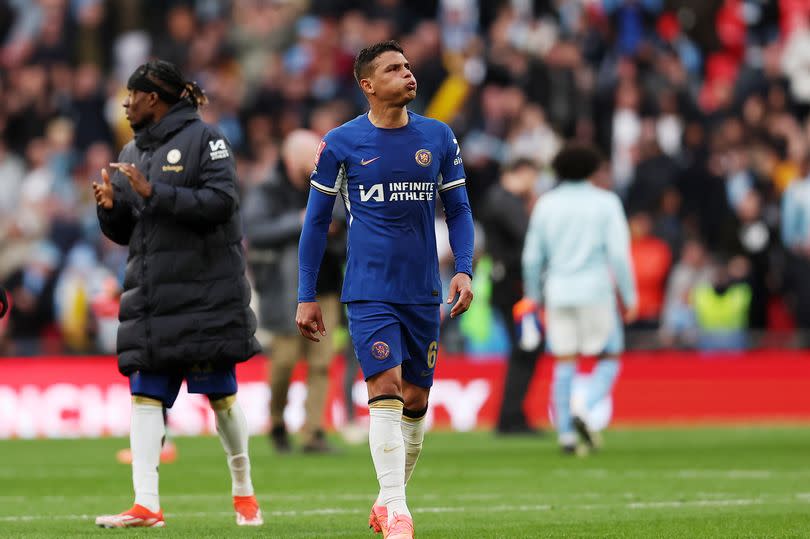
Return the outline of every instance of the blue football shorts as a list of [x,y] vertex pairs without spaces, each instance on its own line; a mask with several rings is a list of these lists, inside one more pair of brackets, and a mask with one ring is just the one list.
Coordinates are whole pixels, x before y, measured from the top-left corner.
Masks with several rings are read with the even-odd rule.
[[440,306],[431,304],[427,305],[410,305],[371,301],[359,301],[347,303],[348,328],[353,341],[356,355],[366,379],[386,370],[402,365],[402,378],[417,386],[428,388],[432,386],[437,357],[440,320]]
[[136,371],[129,376],[130,394],[161,400],[168,409],[173,405],[178,395],[183,380],[187,381],[187,392],[192,393],[204,394],[216,399],[235,394],[237,390],[235,367],[220,369],[215,369],[207,365],[196,365],[186,370],[169,373],[159,373]]

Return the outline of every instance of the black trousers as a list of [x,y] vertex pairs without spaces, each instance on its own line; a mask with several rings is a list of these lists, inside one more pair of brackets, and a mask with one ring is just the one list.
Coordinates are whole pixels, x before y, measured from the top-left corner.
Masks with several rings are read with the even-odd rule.
[[511,350],[508,360],[507,369],[504,384],[503,398],[496,428],[501,431],[518,430],[529,426],[523,407],[530,383],[534,374],[539,354],[544,348],[544,338],[536,350],[524,351],[518,345],[518,339],[517,330],[513,321],[512,310],[513,303],[505,302],[497,302],[492,305],[501,315],[505,323],[508,333]]
[[810,259],[789,252],[786,261],[786,270],[785,283],[791,302],[792,310],[797,328],[801,330],[800,347],[810,347],[810,340],[807,335],[807,331],[810,327],[810,280],[808,276],[810,272]]

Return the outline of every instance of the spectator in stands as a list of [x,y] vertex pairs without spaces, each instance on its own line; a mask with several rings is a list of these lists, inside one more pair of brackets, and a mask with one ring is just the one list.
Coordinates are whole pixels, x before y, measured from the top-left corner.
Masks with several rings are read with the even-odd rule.
[[684,245],[680,259],[673,268],[668,280],[662,313],[661,328],[660,332],[663,345],[668,347],[677,346],[691,346],[697,342],[697,322],[693,305],[691,300],[693,291],[696,286],[705,284],[710,282],[712,276],[711,269],[706,256],[705,248],[698,240],[689,240]]
[[[331,331],[317,343],[305,339],[295,326],[295,314],[297,307],[298,247],[309,190],[309,180],[321,142],[318,136],[308,131],[296,130],[286,138],[281,151],[282,157],[272,176],[251,190],[246,197],[243,214],[246,237],[249,243],[249,259],[260,300],[260,326],[273,334],[270,343],[271,364],[270,369],[270,438],[277,452],[289,452],[291,448],[284,419],[284,413],[293,370],[300,359],[307,361],[307,384],[306,419],[302,431],[304,452],[327,452],[331,450],[324,433],[324,419],[329,367],[335,354]],[[330,232],[332,239],[319,273],[319,298],[326,327],[335,328],[340,315],[339,297],[345,245],[341,240],[340,218],[334,220]]]
[[7,295],[5,290],[0,286],[0,319],[2,319],[8,311],[9,307],[9,303]]
[[[461,143],[473,215],[479,215],[503,165],[530,154],[538,158],[545,189],[550,183],[546,166],[559,146],[571,137],[596,143],[611,159],[614,191],[624,195],[629,214],[646,210],[654,222],[653,234],[666,242],[675,257],[684,237],[700,237],[710,256],[746,255],[751,261],[752,302],[750,326],[764,326],[763,305],[774,297],[773,283],[781,283],[800,327],[810,328],[810,252],[803,217],[802,183],[808,113],[807,8],[803,2],[758,2],[753,17],[736,20],[726,1],[679,0],[677,15],[661,0],[607,0],[603,2],[500,2],[476,0],[409,2],[404,0],[251,2],[41,1],[0,2],[0,186],[0,285],[15,277],[37,257],[34,246],[43,240],[57,246],[60,261],[77,242],[91,245],[98,253],[98,264],[121,276],[121,253],[87,226],[82,180],[83,156],[100,143],[116,154],[132,134],[119,106],[126,77],[156,52],[176,59],[188,74],[208,89],[211,104],[204,116],[225,133],[235,151],[243,190],[265,180],[277,167],[281,142],[295,129],[308,128],[323,136],[328,129],[360,113],[365,103],[352,78],[351,59],[364,45],[391,37],[405,43],[421,89],[413,110],[450,122]],[[761,233],[760,221],[773,233],[764,250],[749,250]],[[785,247],[790,251],[783,276],[780,264],[765,264]],[[13,338],[40,333],[24,326],[18,318],[11,329]],[[759,197],[757,218],[747,218],[751,190]],[[718,25],[734,24],[733,36],[717,34]],[[781,217],[789,226],[780,238],[775,231]]]
[[639,312],[638,319],[633,325],[633,329],[652,330],[658,328],[663,305],[664,289],[672,260],[672,255],[670,249],[664,241],[652,235],[652,221],[649,214],[645,212],[640,212],[631,216],[629,220],[631,239],[631,255],[639,298],[638,303]]
[[165,33],[161,33],[154,42],[153,55],[177,65],[187,65],[189,59],[191,42],[197,29],[195,16],[190,5],[182,3],[178,3],[169,7],[166,17],[166,24]]
[[[98,328],[93,310],[94,299],[103,293],[103,287],[112,274],[109,270],[99,263],[94,249],[86,244],[78,244],[70,250],[66,258],[66,262],[55,284],[54,297],[54,316],[68,349],[73,352],[90,352],[95,343],[91,338],[97,333]],[[115,347],[109,352],[115,353]]]
[[48,165],[50,147],[46,139],[38,138],[31,141],[28,145],[26,155],[29,168],[22,180],[17,206],[10,212],[9,218],[1,220],[3,228],[0,232],[0,281],[7,279],[15,272],[20,270],[34,254],[33,247],[37,242],[44,239],[50,226],[50,210],[52,206],[49,202],[54,179],[53,171]]
[[726,263],[720,262],[715,264],[711,282],[697,285],[692,292],[692,301],[694,305],[699,331],[698,348],[704,351],[723,350],[743,350],[748,344],[747,330],[749,313],[751,302],[751,287],[747,282],[749,267],[748,261],[742,257],[735,257]]
[[521,159],[507,166],[502,172],[499,184],[490,188],[486,195],[483,208],[479,216],[483,224],[487,249],[492,259],[492,304],[504,323],[509,336],[510,351],[499,419],[496,427],[498,434],[522,434],[535,432],[529,424],[522,408],[543,342],[536,342],[528,349],[520,342],[513,318],[513,307],[523,296],[521,256],[532,208],[537,198],[534,191],[539,171],[537,165],[531,160]]
[[655,138],[654,125],[648,122],[642,128],[648,132],[643,135],[639,145],[639,152],[640,160],[635,169],[634,176],[628,190],[627,204],[630,213],[641,212],[653,213],[657,211],[665,194],[673,186],[680,171],[674,159],[662,151],[658,142]]
[[[4,229],[8,222],[13,220],[14,211],[18,206],[24,177],[26,169],[23,160],[14,153],[9,150],[5,142],[5,133],[0,132],[0,192],[4,194],[0,199],[0,230]],[[2,232],[0,232],[0,243],[3,239]]]
[[775,232],[766,217],[763,196],[758,190],[750,190],[737,205],[734,217],[733,235],[730,252],[734,255],[740,255],[746,258],[750,265],[748,279],[752,295],[749,320],[749,329],[762,330],[767,328],[767,312],[771,291],[768,281],[771,273],[772,259],[776,250]]
[[663,240],[668,246],[674,257],[681,252],[684,234],[684,224],[681,218],[682,203],[681,196],[677,188],[674,185],[667,188],[663,193],[660,200],[658,210],[655,214],[653,228],[653,235]]
[[810,155],[806,155],[801,168],[801,178],[792,182],[785,191],[782,201],[781,230],[782,241],[787,251],[786,285],[789,291],[789,295],[798,327],[805,329],[810,328],[810,281],[807,277],[810,273]]
[[85,151],[91,144],[99,142],[112,143],[112,132],[106,117],[105,104],[106,98],[103,75],[98,65],[90,64],[83,64],[77,68],[74,84],[74,90],[70,105],[70,115],[74,121],[76,137],[75,144],[76,149],[81,152]]
[[46,332],[50,330],[54,319],[53,309],[54,289],[61,261],[61,253],[54,245],[46,241],[41,241],[33,246],[31,255],[23,267],[14,272],[6,282],[9,291],[13,299],[15,308],[10,312],[10,323],[12,334],[15,338],[13,352],[17,355],[36,355],[48,349],[45,342]]

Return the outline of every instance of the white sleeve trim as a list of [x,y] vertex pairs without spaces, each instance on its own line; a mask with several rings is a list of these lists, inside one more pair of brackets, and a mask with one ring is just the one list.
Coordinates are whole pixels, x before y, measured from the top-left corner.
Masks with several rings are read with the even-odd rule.
[[440,192],[448,190],[465,184],[467,178],[462,178],[445,184],[441,184],[438,189]]
[[335,185],[335,191],[336,193],[343,189],[347,184],[347,178],[346,167],[345,163],[341,163],[336,180]]
[[328,194],[337,195],[340,189],[336,187],[328,187],[323,185],[319,183],[314,180],[310,180],[311,186],[320,191]]

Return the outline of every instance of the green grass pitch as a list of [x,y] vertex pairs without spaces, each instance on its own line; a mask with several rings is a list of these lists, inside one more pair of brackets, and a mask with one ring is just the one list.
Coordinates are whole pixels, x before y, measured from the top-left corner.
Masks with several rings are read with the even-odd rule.
[[[586,458],[560,456],[551,438],[498,439],[489,433],[429,433],[408,494],[418,538],[504,537],[695,538],[732,537],[759,538],[810,537],[810,429],[798,426],[763,427],[619,430],[608,432],[605,451]],[[88,536],[143,537],[374,537],[366,525],[368,510],[377,488],[367,446],[341,446],[341,454],[328,456],[274,455],[263,437],[251,440],[254,481],[265,514],[266,526],[256,529],[236,528],[231,508],[229,477],[219,440],[212,438],[178,438],[179,460],[161,468],[161,494],[168,527],[154,530],[100,530],[93,526],[94,515],[127,509],[132,501],[129,467],[115,463],[114,452],[128,443],[125,439],[0,441],[0,537],[81,537]]]

